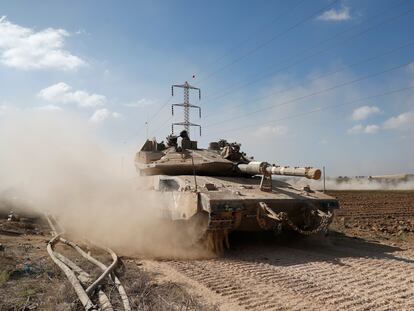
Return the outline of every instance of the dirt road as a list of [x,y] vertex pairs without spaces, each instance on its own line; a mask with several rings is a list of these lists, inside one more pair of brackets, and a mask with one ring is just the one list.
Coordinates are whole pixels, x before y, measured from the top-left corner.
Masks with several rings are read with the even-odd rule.
[[181,280],[211,304],[217,305],[218,309],[283,310],[414,310],[414,256],[413,251],[406,250],[339,236],[329,237],[322,243],[315,240],[306,241],[294,246],[270,245],[244,245],[233,251],[223,258],[188,261],[179,260],[149,263],[150,267],[177,279],[177,274],[171,273],[172,270],[181,275]]

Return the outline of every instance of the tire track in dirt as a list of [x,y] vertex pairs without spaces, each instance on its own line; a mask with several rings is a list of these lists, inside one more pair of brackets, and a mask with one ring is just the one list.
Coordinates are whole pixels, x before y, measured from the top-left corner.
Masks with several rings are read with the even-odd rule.
[[157,279],[161,281],[169,281],[176,282],[182,285],[203,304],[213,307],[216,306],[220,306],[220,310],[225,311],[239,310],[241,311],[246,310],[239,307],[239,305],[233,301],[228,300],[213,291],[202,284],[182,273],[178,271],[164,261],[157,261],[147,259],[149,260],[140,260],[140,264],[143,265],[144,270],[155,272],[158,274]]
[[348,309],[359,310],[381,309],[406,310],[414,310],[414,260],[407,254],[399,251],[399,258],[386,253],[362,250],[356,244],[355,249],[337,246],[327,247],[258,247],[222,258],[204,260],[186,261],[175,260],[166,262],[174,269],[242,307],[251,310],[344,310]]

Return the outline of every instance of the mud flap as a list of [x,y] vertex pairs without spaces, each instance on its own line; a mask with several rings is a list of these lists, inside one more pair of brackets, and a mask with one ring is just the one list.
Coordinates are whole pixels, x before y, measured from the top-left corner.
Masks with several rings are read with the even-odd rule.
[[216,231],[208,231],[206,237],[207,249],[217,254],[220,254],[224,252],[224,251],[225,246],[228,250],[230,247],[228,235],[228,231],[226,230],[218,230]]
[[188,192],[172,192],[173,205],[171,209],[171,220],[185,220],[190,218],[196,214],[198,210],[198,193]]

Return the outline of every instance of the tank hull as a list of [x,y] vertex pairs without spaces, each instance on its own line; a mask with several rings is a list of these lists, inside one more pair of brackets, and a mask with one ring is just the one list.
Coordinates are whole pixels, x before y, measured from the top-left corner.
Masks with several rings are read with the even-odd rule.
[[154,185],[153,189],[166,197],[165,202],[171,202],[165,209],[163,215],[170,220],[191,223],[197,223],[198,229],[207,235],[218,236],[225,242],[228,234],[234,231],[271,231],[278,234],[288,231],[295,231],[304,235],[309,235],[326,231],[333,217],[335,210],[339,208],[338,200],[318,191],[299,189],[282,181],[274,180],[272,190],[265,192],[260,189],[260,178],[244,178],[182,175],[178,176],[159,175],[146,177],[151,178]]

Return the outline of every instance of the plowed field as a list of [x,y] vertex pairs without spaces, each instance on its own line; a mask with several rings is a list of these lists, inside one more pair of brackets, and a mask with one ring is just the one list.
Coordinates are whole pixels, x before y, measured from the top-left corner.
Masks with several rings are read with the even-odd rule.
[[414,217],[414,191],[338,191],[329,193],[339,199],[342,207],[333,226],[336,230],[327,237],[316,237],[299,240],[289,240],[269,242],[256,239],[245,242],[239,240],[223,258],[187,261],[177,260],[151,263],[151,267],[175,278],[180,275],[182,281],[199,293],[204,299],[209,300],[220,309],[229,310],[414,310],[414,253],[409,241],[413,231]]
[[338,198],[342,207],[336,214],[336,219],[334,224],[334,228],[345,229],[345,231],[352,231],[356,234],[363,234],[367,232],[382,234],[391,237],[406,237],[414,232],[414,191],[333,191],[328,193]]

